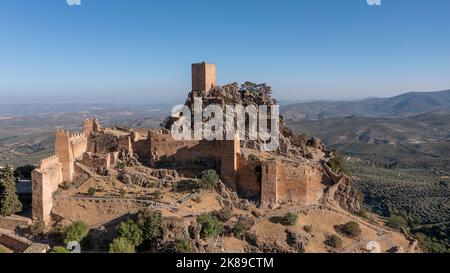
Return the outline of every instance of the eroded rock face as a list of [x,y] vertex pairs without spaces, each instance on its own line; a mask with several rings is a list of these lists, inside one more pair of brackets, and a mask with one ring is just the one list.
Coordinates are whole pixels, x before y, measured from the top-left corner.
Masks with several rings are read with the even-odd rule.
[[322,139],[320,139],[316,137],[312,137],[308,142],[308,146],[310,146],[310,147],[322,150],[326,149],[325,148],[325,146],[321,140]]
[[[190,244],[192,248],[193,253],[201,252],[202,248],[204,250],[201,241],[200,243],[200,238],[195,235],[193,239],[190,235],[190,227],[188,227],[182,219],[175,217],[166,217],[161,220],[161,232],[162,230],[161,239],[159,245],[159,251],[166,252],[170,252],[174,241],[179,240],[184,240]],[[195,233],[200,233],[200,229],[199,231],[198,228],[195,228]]]
[[290,249],[279,242],[275,241],[267,241],[262,238],[257,236],[254,231],[247,231],[245,235],[246,241],[254,247],[252,251],[259,251],[263,253],[288,253],[292,252],[291,249]]
[[303,231],[299,232],[295,232],[297,231],[290,229],[288,229],[284,232],[286,232],[286,240],[287,244],[291,247],[294,252],[299,253],[304,253],[312,238],[312,235],[308,233]]
[[361,197],[357,191],[353,189],[352,188],[349,181],[345,181],[336,186],[338,187],[334,195],[334,198],[342,208],[350,212],[355,213],[361,210]]
[[219,181],[215,187],[216,192],[221,196],[218,198],[219,204],[220,202],[221,207],[229,209],[239,208],[238,209],[249,211],[252,207],[252,203],[246,199],[242,199],[238,197],[237,193],[228,189],[222,181]]

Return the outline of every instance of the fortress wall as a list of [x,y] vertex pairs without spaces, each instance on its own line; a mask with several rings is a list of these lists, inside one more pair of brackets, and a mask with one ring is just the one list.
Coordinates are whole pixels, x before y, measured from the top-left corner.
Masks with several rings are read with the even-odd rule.
[[73,156],[74,160],[77,159],[79,159],[87,150],[87,138],[83,135],[85,134],[76,134],[70,138],[70,142]]
[[281,203],[292,203],[305,205],[316,204],[319,202],[324,190],[325,186],[322,182],[324,178],[320,169],[308,164],[296,164],[285,162],[283,162],[277,166],[278,171],[277,184],[277,191],[278,201]]
[[242,195],[248,198],[260,198],[261,192],[261,163],[258,161],[253,161],[246,158],[242,154],[238,158],[238,165],[237,180],[238,182],[237,187],[237,191]]
[[89,137],[92,132],[99,132],[101,129],[97,119],[85,119],[83,123],[83,132],[86,137]]
[[52,157],[42,160],[40,167],[32,171],[32,217],[36,220],[43,221],[46,225],[51,221],[50,215],[53,205],[53,193],[57,190],[59,185],[63,182],[63,176],[62,165],[57,156],[52,156]]
[[147,139],[141,139],[132,142],[132,148],[134,152],[138,157],[141,162],[145,163],[150,165],[151,161],[151,149],[150,140],[146,138]]
[[240,142],[237,138],[232,141],[222,140],[224,141],[212,141],[213,144],[217,145],[217,147],[214,151],[216,158],[220,160],[220,175],[227,186],[235,190],[239,190],[237,173],[239,169],[238,156],[240,153]]
[[101,130],[103,131],[95,132],[95,131],[90,134],[88,138],[87,150],[85,151],[95,154],[107,153],[112,152],[118,151],[118,137],[114,135],[108,133],[108,130]]
[[117,152],[110,152],[112,153],[108,153],[110,160],[109,158],[110,164],[110,166],[115,166],[117,164],[118,156],[119,153]]
[[84,153],[80,161],[82,165],[83,165],[91,169],[97,170],[100,169],[104,168],[105,169],[109,169],[111,164],[111,154],[108,154],[94,155],[90,153]]
[[73,167],[74,158],[72,148],[70,142],[70,136],[69,131],[65,130],[57,130],[55,134],[56,138],[55,139],[55,153],[58,157],[62,167],[63,181],[72,181],[74,172],[74,165]]
[[130,136],[123,136],[118,138],[118,151],[122,151],[123,150],[127,151],[131,154],[133,154],[133,149],[131,140]]
[[274,160],[268,160],[270,161],[263,162],[261,168],[262,166],[261,183],[261,204],[264,206],[276,206],[278,203],[277,187],[278,175],[278,163]]
[[151,160],[151,166],[160,166],[165,163],[169,165],[163,167],[176,167],[182,169],[187,169],[194,170],[198,173],[206,169],[220,169],[220,175],[226,184],[233,189],[237,188],[236,182],[238,167],[237,156],[240,151],[240,143],[238,139],[231,141],[198,141],[194,140],[188,141],[175,141],[167,130],[163,130],[158,132],[150,132],[149,137]]
[[87,137],[85,137],[84,133],[80,133],[70,134],[68,130],[57,130],[55,134],[55,153],[59,160],[62,166],[63,180],[66,181],[72,181],[74,173],[74,166],[75,160],[79,158],[86,152],[87,148]]

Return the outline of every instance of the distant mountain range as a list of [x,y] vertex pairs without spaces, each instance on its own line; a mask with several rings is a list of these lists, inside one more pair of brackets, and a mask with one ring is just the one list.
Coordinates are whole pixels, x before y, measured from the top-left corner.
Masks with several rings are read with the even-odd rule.
[[409,117],[419,115],[425,113],[445,114],[450,113],[450,90],[435,92],[411,92],[388,98],[371,98],[358,101],[344,101],[299,103],[288,105],[282,107],[282,113],[286,119],[294,120],[305,119],[320,119],[332,117],[343,117],[356,116],[375,117],[396,118]]

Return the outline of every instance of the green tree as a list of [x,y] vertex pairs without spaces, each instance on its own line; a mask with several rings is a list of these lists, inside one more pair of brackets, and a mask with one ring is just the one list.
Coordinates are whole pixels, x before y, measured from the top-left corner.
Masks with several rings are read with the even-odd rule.
[[232,231],[234,236],[237,238],[242,240],[244,237],[244,233],[245,235],[246,228],[244,224],[240,222],[239,222],[233,226],[233,230]]
[[203,239],[204,238],[208,238],[215,237],[219,235],[223,232],[224,229],[223,224],[216,216],[210,213],[204,213],[198,216],[197,217],[197,222],[202,225],[201,231],[200,233]]
[[171,247],[171,251],[174,253],[190,253],[192,250],[192,246],[189,241],[188,241],[184,239],[178,239],[174,241]]
[[91,187],[88,189],[88,195],[90,196],[94,196],[95,195],[97,190],[95,188]]
[[162,198],[162,192],[160,190],[156,190],[153,194],[154,197],[156,201],[160,201]]
[[16,192],[16,180],[14,177],[12,168],[10,166],[6,166],[4,169],[0,170],[0,216],[8,216],[15,213],[22,211],[22,205],[20,201]]
[[391,215],[387,222],[387,226],[388,226],[395,229],[407,229],[408,227],[408,223],[406,219],[399,215]]
[[298,219],[298,215],[294,213],[290,212],[288,212],[283,216],[282,220],[282,224],[288,226],[293,226],[297,223]]
[[118,237],[122,237],[127,239],[129,241],[135,246],[139,246],[143,241],[143,232],[139,225],[132,220],[128,220],[123,222],[117,227],[117,231]]
[[89,227],[88,226],[85,222],[81,221],[75,221],[70,225],[65,228],[63,235],[64,243],[68,243],[72,241],[81,242],[82,239],[86,237],[89,231]]
[[343,243],[342,239],[337,235],[336,234],[333,234],[326,236],[325,244],[330,247],[334,249],[341,248]]
[[114,239],[112,243],[110,243],[109,248],[109,253],[135,253],[135,247],[132,242],[128,241],[126,238],[120,237],[115,239]]
[[353,238],[355,238],[359,236],[360,235],[362,231],[358,223],[354,221],[349,221],[342,226],[340,230],[342,234],[343,234],[348,237]]
[[329,160],[328,164],[331,169],[333,172],[337,172],[339,171],[345,174],[349,174],[349,172],[345,165],[345,161],[341,154],[335,150],[334,151],[334,156],[333,158]]
[[36,167],[28,164],[29,165],[22,166],[15,168],[14,172],[14,176],[26,179],[31,179],[31,174],[34,169],[36,169]]
[[141,228],[143,232],[143,237],[145,240],[152,241],[159,239],[162,233],[161,228],[161,216],[160,212],[150,209],[144,209],[139,212],[138,217],[138,223]]
[[202,172],[201,179],[200,187],[203,189],[208,190],[212,189],[218,182],[219,181],[219,177],[216,172],[217,171],[211,170],[206,170]]

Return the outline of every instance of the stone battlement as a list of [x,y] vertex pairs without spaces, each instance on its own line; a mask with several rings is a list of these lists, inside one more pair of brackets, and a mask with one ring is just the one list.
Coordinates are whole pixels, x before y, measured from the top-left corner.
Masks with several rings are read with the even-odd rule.
[[51,156],[42,160],[41,160],[39,169],[42,170],[46,169],[60,163],[59,159],[57,155],[52,155],[54,156]]
[[57,129],[55,133],[57,137],[65,137],[69,138],[70,136],[70,131],[65,129]]
[[80,138],[84,138],[85,136],[83,132],[78,132],[80,133],[71,133],[69,136],[71,140],[77,139]]

